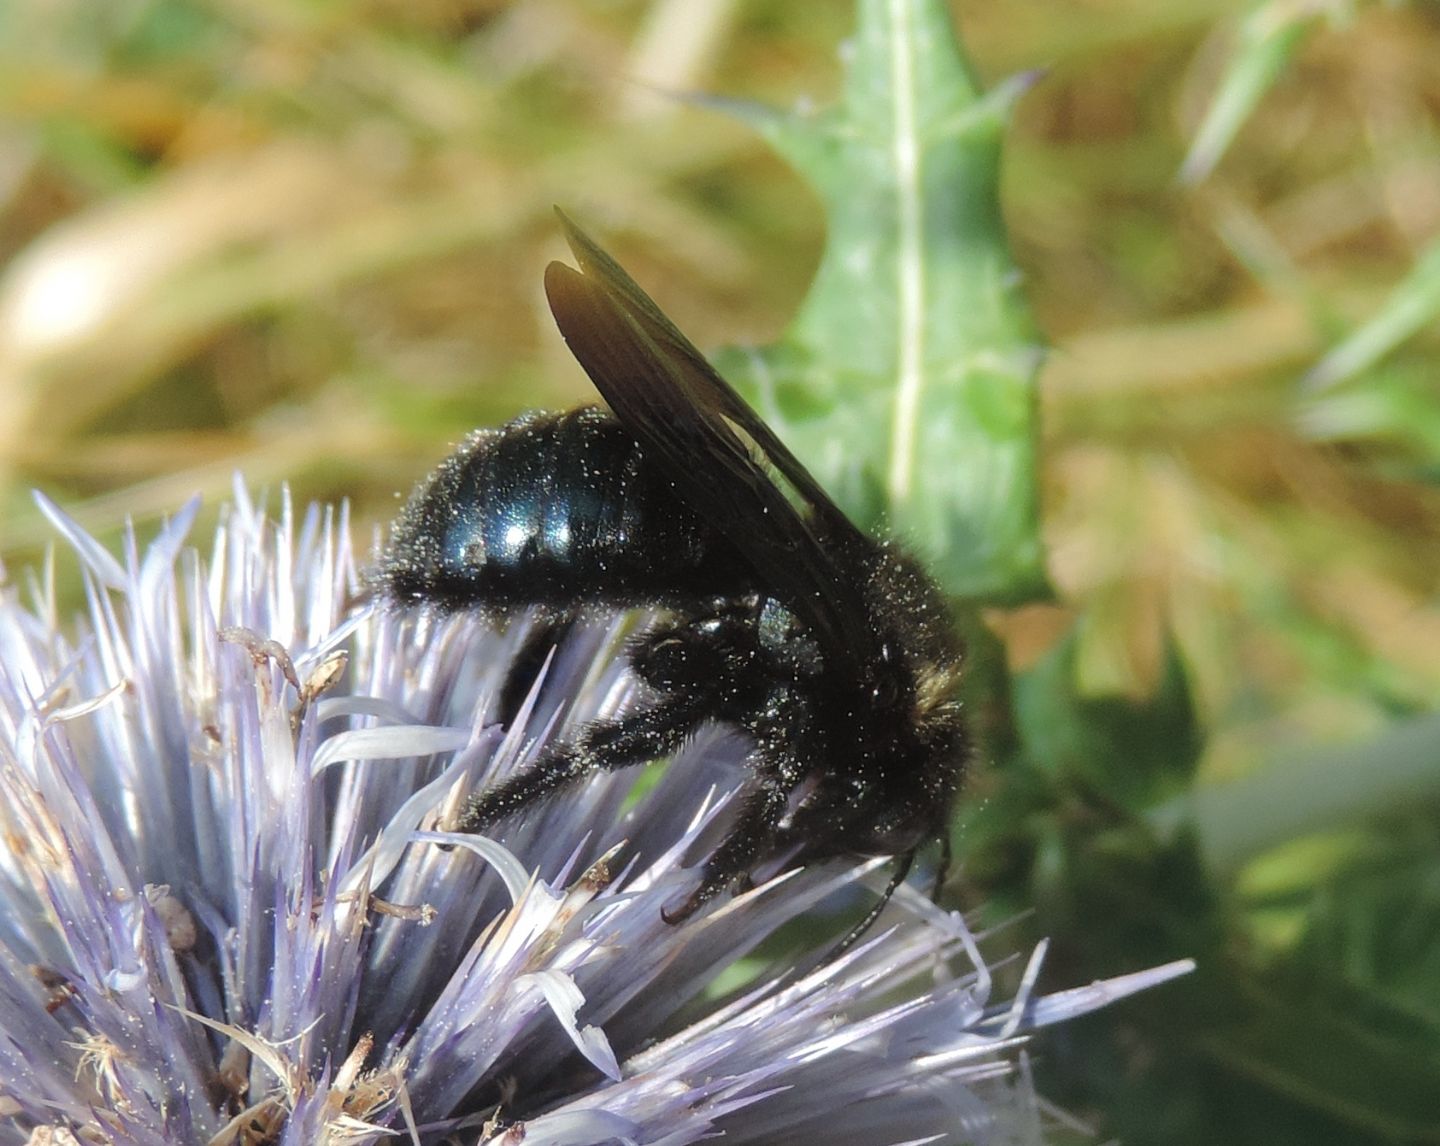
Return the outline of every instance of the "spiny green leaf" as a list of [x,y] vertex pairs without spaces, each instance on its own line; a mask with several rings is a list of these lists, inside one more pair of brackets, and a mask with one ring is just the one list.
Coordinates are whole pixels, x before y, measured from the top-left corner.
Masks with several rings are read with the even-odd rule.
[[943,3],[932,0],[861,0],[842,101],[830,111],[809,115],[748,111],[748,117],[811,182],[824,204],[830,233],[811,292],[779,345],[749,356],[732,354],[721,363],[862,526],[885,525],[918,547],[949,592],[974,599],[1013,601],[1043,595],[1046,588],[1038,523],[1035,374],[1042,356],[1007,242],[997,194],[1001,135],[1009,109],[1026,84],[1019,79],[983,95],[968,70]]

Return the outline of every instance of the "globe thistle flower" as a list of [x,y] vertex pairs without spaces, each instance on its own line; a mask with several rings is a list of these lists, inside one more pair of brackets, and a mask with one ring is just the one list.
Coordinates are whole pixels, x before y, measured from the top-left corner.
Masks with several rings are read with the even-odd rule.
[[568,1143],[803,1142],[842,1126],[847,1144],[1040,1140],[1042,1123],[1021,1050],[1028,1033],[1184,971],[1181,964],[1046,997],[1034,992],[1035,957],[1014,1000],[993,999],[992,972],[963,921],[903,888],[869,938],[834,960],[778,942],[784,925],[873,878],[874,863],[821,865],[777,875],[675,927],[660,912],[695,884],[695,865],[723,827],[744,747],[720,730],[701,736],[666,768],[599,776],[507,827],[501,842],[439,831],[467,793],[526,763],[564,731],[624,705],[632,685],[620,654],[625,618],[594,618],[561,645],[507,731],[493,716],[526,620],[498,630],[477,616],[393,612],[366,605],[344,513],[313,508],[297,521],[286,499],[273,522],[240,489],[205,561],[186,545],[198,506],[190,504],[143,550],[132,536],[117,559],[51,504],[44,509],[83,568],[89,611],[71,638],[46,581],[4,590],[0,619],[0,1144],[173,1143]]

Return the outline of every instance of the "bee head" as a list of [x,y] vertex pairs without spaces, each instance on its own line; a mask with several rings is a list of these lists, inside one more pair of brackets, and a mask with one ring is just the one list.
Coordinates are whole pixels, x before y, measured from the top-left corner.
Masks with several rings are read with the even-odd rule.
[[805,842],[805,857],[815,859],[836,855],[899,855],[913,850],[943,832],[966,761],[968,741],[955,692],[959,662],[923,666],[920,670],[900,657],[887,672],[877,672],[865,683],[862,705],[836,724],[832,750],[794,806],[780,838]]

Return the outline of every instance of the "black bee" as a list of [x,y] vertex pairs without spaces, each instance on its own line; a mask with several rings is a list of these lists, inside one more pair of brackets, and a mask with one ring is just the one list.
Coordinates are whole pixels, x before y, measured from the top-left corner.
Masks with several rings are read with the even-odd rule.
[[[707,721],[733,725],[750,737],[749,772],[733,825],[706,861],[699,886],[664,918],[679,923],[727,886],[748,883],[751,868],[773,856],[797,863],[837,856],[896,856],[899,862],[885,899],[903,879],[920,844],[941,837],[966,763],[969,742],[956,694],[963,656],[955,624],[939,589],[908,554],[861,534],[779,439],[612,259],[561,215],[579,271],[558,262],[546,268],[545,288],[558,328],[610,408],[523,416],[499,429],[477,431],[418,488],[396,521],[379,580],[391,598],[451,608],[540,606],[559,618],[593,606],[658,608],[659,619],[630,644],[629,662],[654,699],[619,717],[591,722],[521,772],[471,797],[456,829],[477,833],[597,771],[619,769],[671,755]],[[878,915],[883,898],[847,943]]]

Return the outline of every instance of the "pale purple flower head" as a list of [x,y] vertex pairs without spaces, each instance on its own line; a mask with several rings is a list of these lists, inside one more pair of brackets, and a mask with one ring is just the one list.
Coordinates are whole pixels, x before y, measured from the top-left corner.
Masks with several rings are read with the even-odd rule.
[[697,863],[723,829],[744,746],[720,730],[702,735],[667,768],[599,776],[496,833],[504,842],[437,832],[467,793],[522,765],[566,730],[625,705],[633,686],[620,655],[625,618],[595,619],[566,641],[550,663],[545,685],[507,732],[492,723],[496,699],[527,622],[497,628],[477,616],[410,613],[366,606],[342,510],[269,520],[240,490],[205,559],[186,546],[197,508],[189,505],[142,552],[132,539],[117,560],[52,505],[45,509],[84,570],[89,612],[78,626],[61,617],[45,583],[10,586],[0,605],[0,1143],[527,1143],[763,1143],[1033,1142],[1043,1134],[1021,1049],[1027,1033],[1178,973],[1180,965],[1052,996],[992,997],[991,973],[965,923],[904,888],[868,939],[836,961],[780,941],[780,928],[800,916],[821,917],[847,887],[873,895],[874,865],[827,864],[777,877],[673,927],[660,914],[695,884]]

